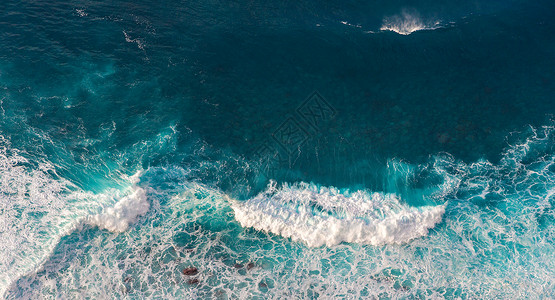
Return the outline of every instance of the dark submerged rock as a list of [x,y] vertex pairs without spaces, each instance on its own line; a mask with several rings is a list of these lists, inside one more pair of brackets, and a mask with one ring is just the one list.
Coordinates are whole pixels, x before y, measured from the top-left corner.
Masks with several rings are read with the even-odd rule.
[[187,268],[182,271],[183,275],[192,276],[196,275],[197,273],[198,275],[198,269],[194,267],[189,267]]

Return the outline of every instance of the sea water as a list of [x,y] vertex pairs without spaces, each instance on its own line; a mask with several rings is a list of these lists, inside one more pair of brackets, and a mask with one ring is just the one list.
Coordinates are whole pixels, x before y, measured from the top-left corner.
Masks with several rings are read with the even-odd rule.
[[406,2],[312,1],[285,2],[241,1],[143,1],[93,1],[5,1],[0,4],[0,296],[7,299],[24,298],[216,298],[349,298],[409,299],[546,298],[555,294],[555,118],[555,25],[551,1]]

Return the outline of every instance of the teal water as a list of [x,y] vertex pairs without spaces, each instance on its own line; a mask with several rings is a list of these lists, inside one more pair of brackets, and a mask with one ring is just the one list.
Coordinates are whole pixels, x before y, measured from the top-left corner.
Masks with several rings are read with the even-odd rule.
[[367,298],[400,299],[550,298],[555,292],[555,217],[552,207],[555,197],[555,81],[555,27],[552,3],[515,1],[436,2],[297,2],[293,3],[233,2],[168,2],[52,1],[48,3],[4,1],[0,6],[0,295],[4,298],[217,298]]

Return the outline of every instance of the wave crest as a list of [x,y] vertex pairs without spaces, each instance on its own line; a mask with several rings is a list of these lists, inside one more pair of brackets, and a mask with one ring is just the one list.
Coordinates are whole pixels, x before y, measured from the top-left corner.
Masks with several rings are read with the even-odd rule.
[[392,31],[402,35],[408,35],[416,31],[425,30],[432,30],[436,29],[441,28],[440,21],[425,21],[421,18],[419,13],[405,10],[400,14],[384,18],[380,31]]
[[124,180],[132,184],[128,190],[109,189],[101,194],[84,191],[56,173],[56,169],[53,164],[28,157],[28,153],[11,147],[10,141],[0,135],[0,298],[3,298],[5,292],[19,278],[40,269],[52,253],[61,238],[80,228],[84,223],[117,232],[124,231],[140,215],[146,213],[149,207],[144,189],[138,186],[140,172]]
[[375,192],[359,191],[352,193],[333,188],[319,187],[313,184],[303,183],[289,185],[285,184],[278,189],[275,182],[271,182],[266,191],[245,202],[232,204],[236,220],[244,227],[252,227],[258,230],[269,232],[306,243],[309,247],[332,246],[343,242],[374,245],[391,244],[400,244],[427,234],[428,230],[440,222],[445,211],[445,205],[417,207],[411,207],[402,203],[396,195]]
[[148,211],[150,206],[147,198],[146,191],[142,188],[135,186],[130,194],[124,197],[120,200],[112,207],[106,208],[102,213],[87,217],[85,223],[114,232],[123,232],[127,230],[130,224],[135,222],[139,216],[146,214]]

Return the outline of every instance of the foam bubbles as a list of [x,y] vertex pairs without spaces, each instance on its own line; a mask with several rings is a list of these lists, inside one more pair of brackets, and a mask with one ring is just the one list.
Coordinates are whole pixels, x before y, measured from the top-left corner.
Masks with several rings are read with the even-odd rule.
[[145,214],[149,209],[149,204],[147,200],[146,191],[142,188],[138,187],[134,187],[131,193],[120,200],[112,207],[106,208],[102,213],[87,217],[85,222],[91,225],[114,232],[121,232],[126,231],[131,223],[135,222],[138,217]]
[[[147,213],[150,207],[145,189],[136,185],[140,182],[140,177],[143,173],[142,169],[131,176],[124,176],[125,180],[133,184],[125,196],[123,196],[112,206],[107,207],[99,214],[88,216],[84,219],[84,222],[91,225],[114,232],[122,232],[127,230],[131,224],[135,222],[139,216],[141,216]],[[117,194],[120,192],[116,191],[114,192]]]
[[83,211],[77,208],[70,209],[73,200],[82,196],[69,182],[57,177],[53,166],[47,163],[33,163],[16,149],[11,149],[10,143],[0,135],[0,297],[14,279],[40,266],[57,243],[60,237],[73,230],[76,221]]
[[0,295],[2,297],[11,284],[23,275],[39,271],[62,238],[80,228],[84,224],[93,224],[113,231],[122,232],[140,215],[145,213],[148,209],[145,190],[137,185],[140,173],[123,180],[133,184],[129,191],[125,190],[109,189],[105,193],[95,194],[81,189],[57,174],[56,169],[50,162],[34,160],[26,153],[12,148],[8,140],[0,136]]
[[[555,185],[555,130],[552,125],[531,130],[520,142],[511,144],[499,162],[478,161],[470,164],[459,161],[449,155],[437,155],[424,165],[407,165],[397,162],[391,162],[396,180],[414,177],[440,189],[423,189],[423,194],[432,195],[439,204],[448,201],[447,205],[409,207],[394,193],[351,192],[305,183],[283,185],[271,184],[265,192],[245,202],[236,202],[217,189],[189,181],[189,170],[176,167],[147,169],[140,179],[150,184],[146,189],[151,210],[141,220],[140,226],[132,226],[120,235],[92,228],[73,232],[69,238],[62,240],[40,270],[19,278],[8,293],[8,298],[210,298],[407,298],[411,299],[544,298],[555,293],[554,258],[555,215],[553,209]],[[368,236],[354,234],[349,237],[348,232],[364,232],[361,228],[342,227],[335,233],[325,220],[359,222],[365,226],[390,219],[395,220],[383,236],[399,237],[406,228],[396,215],[420,215],[444,207],[444,212],[439,223],[425,235],[403,243],[387,243],[377,246],[343,242],[330,247],[307,247],[308,241],[316,244],[333,236],[340,237],[332,243]],[[274,220],[279,234],[241,227],[237,210],[246,212],[244,217],[260,219],[252,225],[268,227],[266,219]],[[439,174],[444,181],[427,181],[425,173]],[[189,276],[181,272],[188,267],[198,268],[198,274]],[[302,242],[293,242],[282,233],[288,230]],[[118,198],[105,203],[105,207],[115,207]],[[314,234],[317,230],[327,232],[326,236]],[[402,231],[391,230],[395,225]],[[429,172],[418,172],[423,167]]]
[[139,49],[144,50],[145,50],[144,45],[145,47],[143,40],[139,38],[131,38],[131,36],[125,31],[123,31],[124,37],[126,42],[131,43],[135,43]]
[[399,244],[404,243],[427,234],[428,230],[440,222],[445,209],[445,205],[420,207],[410,207],[406,204],[402,204],[397,196],[392,194],[374,193],[366,191],[358,191],[354,193],[342,192],[334,188],[318,187],[312,184],[302,183],[276,188],[275,183],[271,183],[265,192],[243,203],[234,203],[233,207],[236,219],[245,227],[252,227],[258,230],[269,232],[306,243],[309,247],[328,246],[333,246],[343,242],[374,245],[391,244]]

